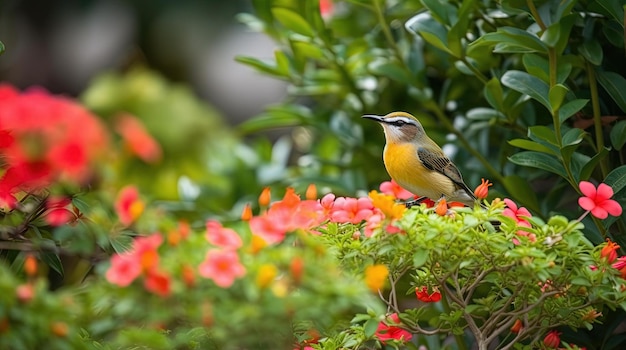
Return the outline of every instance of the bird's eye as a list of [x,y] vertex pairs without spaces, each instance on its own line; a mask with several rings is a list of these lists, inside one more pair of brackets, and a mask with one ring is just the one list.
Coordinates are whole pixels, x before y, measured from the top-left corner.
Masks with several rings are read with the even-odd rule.
[[392,124],[396,126],[400,126],[398,127],[405,125],[406,123],[405,121],[401,120],[397,120],[392,123]]

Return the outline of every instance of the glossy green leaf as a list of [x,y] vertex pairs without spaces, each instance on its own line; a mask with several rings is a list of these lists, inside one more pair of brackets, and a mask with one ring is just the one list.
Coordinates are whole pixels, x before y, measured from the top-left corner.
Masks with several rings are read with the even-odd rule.
[[524,166],[536,168],[548,171],[556,174],[564,178],[568,176],[560,161],[556,157],[543,153],[536,152],[532,151],[525,151],[513,155],[508,159],[512,162],[519,165]]
[[51,268],[59,274],[59,275],[64,276],[64,270],[63,265],[58,255],[54,253],[50,252],[42,252],[40,255],[42,261],[44,262]]
[[559,41],[561,33],[561,26],[559,22],[551,24],[546,30],[545,30],[541,36],[541,41],[547,45],[548,47],[553,48],[556,46]]
[[568,88],[561,84],[556,84],[549,89],[549,99],[552,113],[555,113],[561,106],[569,90]]
[[[523,55],[522,60],[524,67],[528,73],[540,79],[546,83],[549,83],[549,73],[550,67],[547,58],[533,53],[528,53]],[[567,61],[560,61],[557,67],[557,82],[562,84],[566,81],[570,74],[572,69],[572,64]]]
[[368,66],[369,71],[375,75],[379,75],[387,77],[399,82],[407,84],[410,83],[410,77],[409,73],[404,70],[397,62],[382,60],[378,60],[371,62]]
[[498,31],[485,34],[471,44],[470,46],[475,45],[496,45],[499,52],[534,52],[547,53],[547,46],[535,35],[528,32],[528,31],[513,27],[501,27],[496,30]]
[[283,75],[279,69],[274,65],[275,62],[268,60],[264,60],[251,57],[243,56],[236,56],[235,59],[238,62],[242,63],[251,67],[262,73],[265,73],[270,75],[279,77]]
[[277,68],[277,69],[281,74],[286,76],[289,75],[289,60],[284,52],[280,50],[275,50],[274,52]]
[[364,332],[366,337],[371,337],[375,334],[378,327],[379,322],[377,319],[371,318],[365,322],[364,327]]
[[499,110],[503,109],[504,96],[503,98],[503,90],[499,80],[495,76],[486,83],[483,91],[486,100],[494,109]]
[[552,149],[543,145],[543,144],[531,140],[523,139],[514,139],[507,142],[515,147],[531,151],[535,151],[543,153],[549,153],[547,154],[557,155],[557,153]]
[[502,84],[512,89],[529,96],[542,104],[549,110],[551,110],[548,98],[549,93],[549,89],[547,84],[539,79],[523,71],[510,70],[503,75],[501,79]]
[[580,181],[580,177],[586,165],[590,163],[592,159],[588,156],[579,152],[572,152],[570,158],[567,160],[570,166],[571,174],[575,183],[577,183]]
[[110,243],[115,252],[119,254],[130,250],[132,246],[133,238],[127,234],[122,233],[110,238]]
[[432,0],[421,0],[422,4],[427,8],[434,19],[443,24],[449,25],[456,21],[456,8],[446,1]]
[[539,125],[537,126],[533,126],[528,128],[528,137],[533,140],[541,143],[548,146],[558,146],[559,144],[557,140],[553,129],[547,127],[545,126]]
[[588,61],[594,65],[599,66],[601,65],[603,57],[603,53],[602,48],[600,44],[597,40],[585,40],[582,45],[578,46],[578,52]]
[[612,170],[603,181],[605,183],[613,188],[614,193],[617,193],[623,190],[626,186],[626,164]]
[[5,49],[5,45],[1,42],[3,41],[0,41],[0,54],[4,53]]
[[295,126],[302,124],[302,119],[294,114],[273,114],[263,113],[240,124],[237,129],[241,134],[249,134],[279,128]]
[[286,8],[273,7],[271,11],[275,19],[279,22],[286,28],[291,30],[299,34],[309,37],[313,37],[315,34],[314,30],[306,20],[296,12]]
[[429,255],[429,251],[426,249],[415,248],[417,249],[413,255],[413,266],[414,268],[418,268],[425,264],[428,259]]
[[599,152],[594,155],[582,168],[578,177],[580,181],[581,180],[588,180],[595,169],[598,163],[604,159],[609,153],[609,149],[605,147]]
[[598,81],[619,107],[622,111],[626,113],[626,78],[616,73],[612,72],[608,72],[600,70],[596,70],[596,74]]
[[582,141],[585,133],[582,129],[573,128],[563,135],[562,142],[562,147],[560,151],[564,164],[569,164],[575,151],[578,147]]
[[428,43],[441,50],[451,55],[454,53],[448,48],[447,37],[447,29],[440,23],[433,19],[429,13],[425,12],[417,15],[411,18],[405,23],[405,27],[410,31],[419,35]]
[[539,211],[539,206],[536,192],[530,185],[528,179],[521,177],[517,175],[509,175],[504,178],[503,184],[507,192],[514,198],[518,200],[525,206],[534,211]]
[[599,10],[599,12],[607,15],[622,25],[622,30],[624,27],[624,3],[620,1],[610,0],[597,0],[592,3],[595,9]]
[[559,110],[559,121],[561,124],[573,115],[579,111],[590,101],[586,99],[574,99],[576,100],[569,101],[562,106]]
[[626,120],[622,120],[615,124],[611,130],[610,137],[611,143],[615,149],[620,151],[626,142]]

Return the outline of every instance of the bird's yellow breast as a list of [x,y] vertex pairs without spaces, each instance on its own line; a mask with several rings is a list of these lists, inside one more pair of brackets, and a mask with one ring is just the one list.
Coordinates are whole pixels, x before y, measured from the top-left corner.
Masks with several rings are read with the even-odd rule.
[[399,185],[413,193],[420,196],[425,196],[435,200],[439,199],[443,195],[447,197],[452,197],[456,187],[450,179],[442,174],[424,167],[417,155],[417,150],[413,144],[409,143],[387,143],[384,150],[383,157],[384,163],[388,173]]

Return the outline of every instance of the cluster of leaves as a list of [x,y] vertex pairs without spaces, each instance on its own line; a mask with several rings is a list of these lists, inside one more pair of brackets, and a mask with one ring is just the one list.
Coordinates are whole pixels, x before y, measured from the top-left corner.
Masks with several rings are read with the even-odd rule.
[[[310,134],[302,175],[333,186],[337,192],[350,191],[364,183],[379,183],[384,175],[383,168],[370,166],[379,162],[382,137],[363,137],[376,132],[375,126],[361,126],[360,115],[404,110],[418,117],[431,137],[441,145],[447,145],[467,182],[473,185],[482,177],[493,179],[496,190],[514,199],[545,218],[549,211],[571,215],[579,181],[592,179],[609,184],[623,200],[626,170],[623,164],[623,148],[625,141],[626,79],[623,65],[619,64],[624,54],[624,9],[613,1],[474,1],[405,1],[361,0],[337,2],[329,13],[319,14],[317,1],[253,1],[255,13],[240,16],[250,27],[264,32],[279,44],[272,61],[240,56],[239,61],[275,78],[288,81],[290,98],[240,127],[247,132],[287,126],[305,126]],[[596,244],[610,236],[624,245],[624,227],[623,218],[586,224],[586,233]],[[619,229],[612,233],[607,229],[616,222]],[[332,151],[323,145],[336,144]]]

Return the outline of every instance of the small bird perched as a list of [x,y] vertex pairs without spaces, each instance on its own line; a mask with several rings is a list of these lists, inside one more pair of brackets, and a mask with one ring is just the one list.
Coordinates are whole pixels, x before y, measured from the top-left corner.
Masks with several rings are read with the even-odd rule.
[[411,114],[404,112],[393,112],[384,116],[372,115],[364,115],[363,118],[371,119],[379,122],[383,127],[386,140],[383,155],[383,160],[388,173],[401,187],[423,197],[407,204],[407,206],[420,202],[426,197],[436,201],[443,197],[448,201],[456,201],[472,207],[477,200],[474,194],[464,182],[458,169],[443,152],[441,148],[430,138],[426,134],[420,122]]

